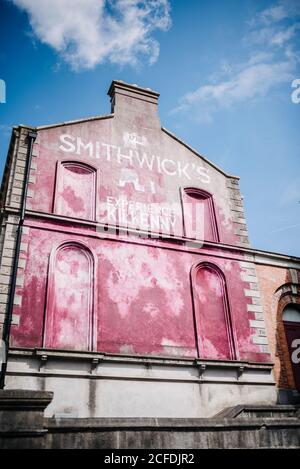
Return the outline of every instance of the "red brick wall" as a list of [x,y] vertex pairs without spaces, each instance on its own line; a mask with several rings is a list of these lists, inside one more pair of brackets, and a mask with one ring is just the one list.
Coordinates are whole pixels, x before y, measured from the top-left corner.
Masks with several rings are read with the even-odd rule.
[[[266,328],[271,355],[274,362],[274,373],[275,379],[279,387],[285,389],[295,389],[295,385],[287,343],[282,318],[283,311],[286,305],[292,302],[300,303],[300,297],[292,294],[292,290],[290,284],[292,280],[289,269],[278,267],[262,265],[256,265],[258,280],[260,285],[266,324]],[[298,283],[299,281],[299,272],[298,274]]]

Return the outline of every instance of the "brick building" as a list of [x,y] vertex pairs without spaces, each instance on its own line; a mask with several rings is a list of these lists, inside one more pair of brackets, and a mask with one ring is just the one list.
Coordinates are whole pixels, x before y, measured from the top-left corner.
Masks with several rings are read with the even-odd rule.
[[108,93],[111,99],[112,113],[108,115],[34,128],[19,126],[13,129],[2,185],[1,211],[1,273],[0,320],[3,325],[3,344],[10,340],[6,376],[6,389],[54,390],[54,398],[47,410],[47,415],[78,417],[210,417],[228,407],[239,404],[266,404],[298,402],[300,387],[300,258],[256,250],[250,247],[238,177],[227,174],[161,126],[157,108],[159,93],[113,80]]

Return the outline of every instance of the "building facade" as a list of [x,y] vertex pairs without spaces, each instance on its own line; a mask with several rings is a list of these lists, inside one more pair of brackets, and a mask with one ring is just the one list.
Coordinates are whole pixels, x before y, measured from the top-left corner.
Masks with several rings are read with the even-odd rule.
[[300,259],[251,249],[249,242],[238,177],[227,174],[161,126],[158,113],[158,92],[113,80],[109,92],[113,112],[109,115],[34,128],[14,127],[2,184],[1,259],[1,303],[0,318],[6,332],[11,313],[10,343],[5,388],[54,391],[54,398],[47,410],[48,417],[210,417],[228,407],[239,404],[268,404],[294,402],[299,398],[300,324]]

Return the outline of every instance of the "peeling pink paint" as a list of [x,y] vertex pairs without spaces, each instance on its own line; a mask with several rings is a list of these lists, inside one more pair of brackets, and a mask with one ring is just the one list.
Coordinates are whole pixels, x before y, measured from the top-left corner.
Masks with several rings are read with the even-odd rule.
[[44,342],[45,347],[63,349],[87,350],[91,348],[91,342],[90,338],[93,310],[93,262],[89,253],[82,246],[73,244],[62,246],[54,255],[50,267],[47,291],[47,299],[45,325]]
[[[30,238],[25,273],[25,284],[22,290],[22,307],[15,307],[21,316],[20,327],[13,326],[12,339],[13,345],[25,347],[39,347],[43,345],[44,312],[47,305],[47,279],[49,279],[49,263],[52,251],[67,241],[71,243],[81,243],[93,252],[95,259],[95,281],[94,340],[92,346],[95,350],[116,353],[132,353],[192,357],[198,357],[193,301],[191,290],[191,279],[189,273],[194,265],[203,262],[216,263],[222,271],[226,273],[228,295],[232,306],[231,311],[236,333],[239,355],[242,360],[259,361],[266,360],[266,356],[258,352],[256,347],[251,341],[251,332],[247,315],[247,300],[243,294],[238,261],[221,258],[215,259],[213,253],[205,250],[200,254],[167,247],[160,249],[154,244],[146,246],[143,240],[119,242],[114,239],[99,239],[98,235],[87,228],[76,234],[66,236],[60,225],[52,226],[51,231],[45,228],[45,224],[29,219],[26,223],[36,225],[30,229]],[[65,347],[71,349],[87,349],[79,335],[86,337],[86,323],[78,321],[78,331],[73,322],[74,332],[70,328],[70,335]],[[81,280],[86,289],[86,280],[83,269],[78,279],[68,287],[67,279],[58,272],[55,277],[62,285],[67,282],[65,296],[72,300],[72,287],[77,291]],[[221,328],[218,323],[219,313],[214,309],[217,304],[208,300],[207,317],[209,328],[217,331]],[[226,348],[222,340],[217,348],[214,342],[215,352],[209,354],[210,358],[220,359],[226,355]],[[63,267],[63,274],[67,272],[77,275],[78,267],[75,261],[71,260],[69,267]],[[208,279],[213,291],[218,291],[218,286],[213,279]],[[78,306],[78,316],[82,319],[87,317],[87,309],[81,312]],[[208,338],[206,344],[207,349],[212,350],[212,341]],[[230,270],[224,269],[228,262],[233,266]],[[63,319],[65,309],[59,305]],[[60,348],[58,339],[52,345]],[[56,338],[56,329],[52,332]],[[62,290],[59,294],[65,297]],[[57,328],[61,327],[60,320]]]
[[[43,129],[38,132],[39,155],[37,159],[36,183],[29,186],[36,192],[34,198],[28,201],[28,206],[35,214],[27,215],[26,226],[30,228],[27,252],[22,254],[26,262],[24,270],[24,287],[18,287],[16,293],[22,295],[22,306],[15,306],[15,313],[20,314],[20,326],[12,326],[12,345],[24,347],[47,347],[108,352],[193,357],[213,359],[238,359],[261,362],[269,360],[269,355],[262,353],[257,345],[252,342],[247,309],[249,298],[245,297],[244,290],[247,285],[242,281],[239,261],[244,258],[242,253],[218,246],[190,247],[181,239],[184,234],[182,191],[186,188],[194,188],[211,195],[219,242],[236,246],[238,242],[230,212],[226,176],[161,129],[157,113],[149,102],[141,102],[133,97],[120,97],[114,118],[100,119]],[[109,223],[110,204],[120,203],[122,198],[140,208],[150,204],[177,204],[171,239],[150,239],[128,235],[98,231],[94,222]],[[211,225],[212,209],[205,205],[205,238],[210,241],[217,241],[215,228]],[[193,283],[192,277],[196,267],[202,264],[215,266],[223,275],[222,280],[210,269],[199,269]],[[129,220],[128,226],[136,228],[134,221]]]

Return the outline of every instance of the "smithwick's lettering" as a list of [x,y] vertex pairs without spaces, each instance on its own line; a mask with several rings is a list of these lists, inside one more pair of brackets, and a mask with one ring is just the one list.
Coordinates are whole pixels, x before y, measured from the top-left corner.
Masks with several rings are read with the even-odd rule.
[[77,137],[67,134],[60,135],[60,144],[59,149],[65,152],[77,155],[86,155],[91,158],[100,159],[105,159],[112,162],[116,161],[119,164],[126,162],[132,167],[137,167],[169,176],[176,176],[186,180],[191,181],[193,177],[205,184],[209,184],[211,179],[207,168],[193,163],[186,163],[184,164],[180,161],[175,161],[169,158],[162,158],[161,156],[147,153],[146,151],[134,148],[122,148],[119,146],[98,141],[94,141],[84,142],[81,137]]

